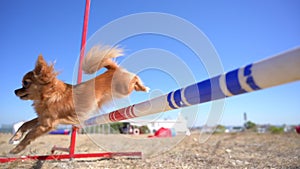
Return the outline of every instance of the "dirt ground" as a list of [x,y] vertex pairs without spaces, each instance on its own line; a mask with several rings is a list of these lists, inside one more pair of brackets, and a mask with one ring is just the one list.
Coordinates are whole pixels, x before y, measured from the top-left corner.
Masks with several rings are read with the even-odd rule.
[[[104,135],[77,135],[76,150],[77,153],[86,153],[112,151],[140,151],[144,154],[142,159],[123,157],[119,157],[111,159],[81,159],[54,161],[18,161],[6,163],[0,163],[0,169],[15,169],[20,168],[24,169],[31,168],[54,169],[67,168],[81,169],[112,168],[120,168],[128,169],[135,168],[139,169],[158,168],[163,168],[167,169],[172,168],[192,169],[205,168],[242,168],[246,169],[267,168],[289,168],[293,169],[300,168],[300,135],[295,133],[283,134],[261,134],[244,132],[245,133],[221,134],[205,135],[207,134],[194,133],[190,136],[180,135],[170,138],[148,138],[144,136]],[[70,136],[62,135],[46,135],[34,141],[24,152],[18,155],[26,155],[49,154],[53,145],[68,147]],[[10,156],[7,152],[14,147],[7,142],[11,136],[2,134],[0,137],[0,156],[5,157]],[[54,154],[66,154],[58,151]]]

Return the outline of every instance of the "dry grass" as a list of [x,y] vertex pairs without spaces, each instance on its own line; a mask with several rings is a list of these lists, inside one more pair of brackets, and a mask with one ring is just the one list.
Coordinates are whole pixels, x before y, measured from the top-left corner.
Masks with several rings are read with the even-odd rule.
[[[144,136],[105,135],[90,135],[90,137],[83,135],[78,135],[77,140],[76,151],[81,153],[111,151],[140,151],[144,154],[143,159],[117,158],[113,159],[83,159],[56,161],[19,161],[0,164],[0,168],[14,169],[19,168],[25,169],[30,168],[57,169],[63,168],[65,169],[69,168],[84,169],[89,168],[93,169],[100,168],[169,168],[249,168],[300,168],[300,136],[295,133],[285,134],[262,134],[250,133],[228,134],[217,134],[209,136],[209,139],[203,142],[207,135],[202,135],[195,133],[190,136],[185,136],[181,135],[171,138],[159,138],[149,139]],[[67,147],[69,146],[69,136],[46,135],[32,143],[21,155],[49,154],[50,150],[53,145],[57,145]],[[6,144],[11,135],[0,135],[0,151],[1,156],[7,156],[7,152],[14,146]]]

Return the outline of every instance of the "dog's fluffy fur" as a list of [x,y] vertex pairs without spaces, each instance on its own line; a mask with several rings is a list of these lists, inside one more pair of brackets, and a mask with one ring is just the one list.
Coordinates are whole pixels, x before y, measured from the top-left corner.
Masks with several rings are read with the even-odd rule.
[[[117,65],[112,59],[123,54],[121,49],[117,48],[94,46],[87,54],[83,62],[82,68],[85,73],[92,74],[96,72],[103,67],[107,68],[107,71],[91,80],[82,83],[77,85],[72,85],[64,83],[56,78],[58,74],[54,69],[54,65],[52,64],[48,65],[41,54],[38,58],[34,70],[27,73],[23,78],[23,87],[19,89],[15,90],[15,94],[23,100],[33,100],[33,106],[38,116],[38,117],[31,120],[23,124],[10,140],[12,142],[22,140],[21,142],[9,152],[15,154],[20,152],[36,138],[54,129],[59,124],[79,124],[80,121],[88,118],[90,112],[93,112],[100,108],[103,104],[110,101],[115,97],[124,97],[128,95],[134,90],[147,92],[149,88],[145,87],[138,76],[125,70]],[[24,134],[24,133],[28,132],[26,136],[21,140]]]

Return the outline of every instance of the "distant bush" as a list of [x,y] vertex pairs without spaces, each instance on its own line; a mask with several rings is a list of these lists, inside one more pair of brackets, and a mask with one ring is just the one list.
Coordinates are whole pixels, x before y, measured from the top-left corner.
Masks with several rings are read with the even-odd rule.
[[269,131],[273,134],[279,134],[284,133],[284,128],[282,127],[271,126],[269,129]]
[[217,125],[215,129],[214,134],[219,133],[224,133],[226,129],[226,127],[222,125]]
[[141,135],[142,134],[146,134],[150,133],[150,129],[146,126],[142,126],[140,127],[139,127]]
[[245,124],[245,128],[249,130],[250,129],[255,130],[256,128],[256,124],[250,121],[247,121]]
[[117,131],[117,133],[121,133],[121,130],[120,132],[121,128],[122,128],[127,124],[125,124],[121,122],[114,122],[116,123],[111,123],[110,126],[114,131]]

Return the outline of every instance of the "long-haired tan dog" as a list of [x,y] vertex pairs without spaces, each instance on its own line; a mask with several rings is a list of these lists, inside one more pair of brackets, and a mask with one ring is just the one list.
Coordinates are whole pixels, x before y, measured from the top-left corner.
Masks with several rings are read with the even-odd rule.
[[[77,85],[71,85],[65,83],[56,78],[59,73],[55,72],[53,64],[48,65],[41,54],[37,60],[34,70],[30,71],[23,77],[22,88],[15,90],[15,94],[23,100],[33,100],[33,106],[37,114],[37,117],[23,124],[10,140],[12,142],[21,140],[21,142],[13,149],[9,152],[14,154],[18,153],[25,149],[25,147],[38,137],[54,129],[59,124],[79,124],[79,120],[83,120],[87,118],[89,113],[97,110],[105,103],[111,101],[115,97],[124,97],[128,95],[134,90],[147,92],[149,89],[145,87],[138,76],[125,70],[117,65],[117,64],[111,59],[122,55],[122,50],[117,48],[94,46],[87,54],[83,63],[83,71],[88,74],[92,74],[104,67],[108,69],[104,73],[90,80]],[[28,132],[22,141],[25,132]]]

